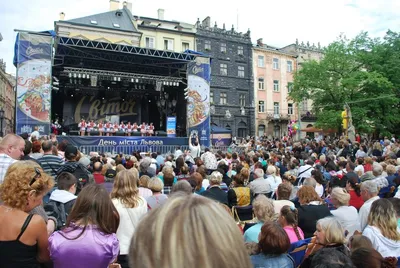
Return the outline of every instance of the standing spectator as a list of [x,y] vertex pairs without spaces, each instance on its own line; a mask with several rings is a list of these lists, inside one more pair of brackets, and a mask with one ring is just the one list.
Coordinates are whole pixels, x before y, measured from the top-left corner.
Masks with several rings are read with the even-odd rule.
[[359,212],[359,217],[361,232],[366,227],[368,218],[368,214],[370,213],[371,206],[373,202],[379,199],[378,192],[378,188],[375,182],[371,181],[366,181],[362,183],[361,182],[360,190],[361,196],[364,201],[364,203],[360,209]]
[[105,178],[103,174],[102,173],[103,166],[101,162],[95,162],[93,165],[93,174],[94,180],[97,184],[101,184],[105,182]]
[[25,142],[23,138],[14,134],[8,134],[0,141],[0,185],[3,181],[6,173],[9,166],[14,163],[18,160],[24,155],[25,146]]
[[43,155],[42,151],[42,147],[41,142],[36,140],[32,142],[32,148],[30,156],[35,159],[37,160],[37,159],[42,157]]
[[146,198],[147,204],[148,209],[150,210],[156,208],[160,206],[166,202],[168,198],[168,196],[164,194],[162,194],[162,192],[164,185],[162,181],[158,177],[154,177],[149,180],[148,184],[148,188],[152,191],[153,195],[149,197]]
[[33,141],[34,140],[39,140],[40,138],[40,132],[38,130],[38,126],[36,126],[35,125],[34,130],[30,135],[29,139],[32,143]]
[[161,153],[162,152],[157,152],[157,155],[156,160],[160,169],[163,167],[165,160]]
[[120,249],[120,254],[118,258],[118,262],[123,268],[127,268],[129,267],[127,255],[129,252],[130,240],[140,220],[147,212],[147,202],[143,197],[139,196],[139,192],[137,188],[138,178],[131,172],[127,170],[118,172],[114,182],[114,186],[111,195],[112,201],[118,212],[120,217],[120,223],[116,234],[119,241]]
[[36,162],[38,164],[40,163],[35,159],[31,157],[32,147],[32,142],[28,141],[30,140],[25,140],[24,154],[22,158],[20,159],[23,160],[28,161],[30,160]]
[[[220,205],[209,199],[195,195],[185,195],[171,198],[162,208],[152,210],[139,224],[132,238],[129,255],[131,267],[161,267],[182,268],[186,267],[197,268],[209,268],[213,267],[224,268],[234,267],[247,268],[252,267],[244,245],[243,239],[235,222]],[[216,255],[216,249],[224,250]]]
[[315,169],[313,167],[314,163],[314,160],[313,162],[310,158],[309,160],[307,160],[305,165],[298,168],[298,175],[297,173],[298,179],[298,185],[302,185],[303,180],[312,176],[311,171]]
[[[37,163],[30,161],[20,161],[10,165],[5,176],[4,181],[0,186],[0,199],[4,202],[0,207],[0,267],[38,267],[40,262],[47,262],[49,258],[48,243],[47,239],[48,235],[45,222],[39,215],[27,214],[42,203],[43,196],[53,187],[53,181],[40,167]],[[17,149],[6,149],[9,150],[17,150],[20,155],[22,151],[22,142]]]
[[210,180],[210,188],[200,194],[204,196],[214,200],[223,204],[228,205],[227,193],[220,188],[220,185],[222,181],[222,177],[223,177],[221,173],[217,171],[215,171],[211,173]]
[[193,159],[197,158],[195,157],[200,157],[200,153],[201,149],[198,138],[197,134],[195,139],[196,139],[192,145],[192,139],[193,138],[189,137],[189,144],[190,154]]
[[68,141],[67,140],[63,140],[58,144],[57,148],[58,150],[58,154],[63,161],[65,160],[65,150],[68,144]]
[[52,148],[53,146],[51,141],[47,140],[42,143],[43,156],[37,159],[37,160],[45,172],[54,178],[56,177],[56,175],[57,171],[64,162],[61,159],[61,158],[52,154]]
[[96,184],[90,184],[84,188],[78,197],[68,218],[66,227],[59,231],[52,234],[49,238],[49,251],[55,268],[66,268],[107,267],[116,260],[120,249],[118,240],[115,234],[119,225],[119,215],[111,200],[107,191],[103,186]]
[[209,170],[213,170],[217,169],[217,160],[215,154],[212,153],[208,147],[207,149],[206,147],[205,152],[202,156],[201,154],[201,159],[203,162],[205,167]]

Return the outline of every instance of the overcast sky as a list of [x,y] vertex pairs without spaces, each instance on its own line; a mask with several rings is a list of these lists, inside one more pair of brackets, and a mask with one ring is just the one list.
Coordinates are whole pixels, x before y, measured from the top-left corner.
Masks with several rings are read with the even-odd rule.
[[[388,29],[395,31],[400,31],[400,0],[254,0],[205,0],[199,1],[195,4],[189,1],[177,0],[132,0],[134,15],[150,17],[157,17],[157,8],[165,8],[165,19],[195,23],[198,18],[203,19],[207,16],[211,16],[212,26],[216,20],[219,27],[225,22],[227,30],[231,28],[233,23],[239,31],[244,32],[250,27],[253,44],[259,38],[263,38],[264,43],[275,46],[284,46],[295,42],[297,37],[300,41],[326,45],[333,41],[342,33],[349,37],[353,37],[361,31],[368,31],[373,37],[382,37]],[[0,55],[7,63],[7,71],[15,74],[15,69],[12,64],[14,43],[16,34],[13,29],[21,29],[37,31],[42,30],[54,29],[54,21],[59,19],[59,12],[65,12],[66,20],[98,13],[109,11],[109,0],[1,0],[0,15],[0,31],[4,39],[0,43]]]

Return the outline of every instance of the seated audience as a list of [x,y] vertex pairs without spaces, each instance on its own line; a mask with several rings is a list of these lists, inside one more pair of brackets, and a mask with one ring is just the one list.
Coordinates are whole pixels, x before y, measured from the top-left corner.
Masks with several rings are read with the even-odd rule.
[[220,188],[220,185],[222,181],[223,176],[219,171],[215,171],[211,173],[209,181],[210,181],[210,185],[209,189],[199,194],[201,195],[214,200],[223,204],[228,205],[228,202],[227,193]]
[[148,210],[150,210],[156,208],[160,206],[166,202],[168,198],[168,196],[162,193],[162,192],[164,185],[160,178],[156,177],[152,177],[149,181],[148,183],[148,187],[152,192],[152,196],[146,198]]
[[294,203],[290,201],[289,202],[290,195],[291,197],[292,188],[293,188],[291,184],[287,183],[280,183],[278,187],[276,193],[276,199],[278,199],[273,201],[273,202],[275,213],[278,214],[281,212],[281,208],[284,206],[290,206],[288,207],[294,206]]
[[139,189],[139,195],[145,198],[146,198],[152,195],[152,193],[150,189],[148,189],[148,182],[150,179],[150,177],[146,175],[144,175],[140,177],[139,182],[139,186],[138,191]]
[[259,195],[254,199],[253,204],[253,211],[258,223],[246,230],[244,234],[244,238],[245,242],[259,242],[258,238],[262,227],[265,222],[273,220],[274,213],[274,209],[273,205],[272,200],[263,195]]
[[390,257],[384,258],[379,252],[372,248],[359,248],[352,252],[351,259],[355,268],[394,268],[399,267],[395,264],[397,264],[397,258],[393,257]]
[[283,228],[287,234],[289,238],[291,244],[304,239],[304,234],[302,230],[298,226],[298,213],[297,209],[293,206],[288,206],[286,205],[281,208],[280,215],[279,214],[278,222]]
[[182,180],[180,181],[179,181],[173,185],[172,189],[170,194],[184,194],[191,195],[193,192],[192,186],[190,184],[187,180]]
[[229,207],[238,206],[247,206],[251,204],[251,196],[250,189],[244,185],[246,177],[241,174],[238,174],[233,177],[233,183],[232,181],[233,188],[229,189],[228,194],[228,201]]
[[333,248],[322,248],[316,252],[310,265],[311,268],[354,268],[351,260],[350,257],[337,250]]

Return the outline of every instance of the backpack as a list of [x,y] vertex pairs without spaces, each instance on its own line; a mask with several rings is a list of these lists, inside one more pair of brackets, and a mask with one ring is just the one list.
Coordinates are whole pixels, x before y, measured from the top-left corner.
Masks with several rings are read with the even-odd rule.
[[57,175],[61,174],[63,172],[68,172],[74,175],[77,179],[77,186],[76,195],[78,195],[81,190],[82,190],[84,186],[90,182],[89,173],[87,169],[81,164],[78,162],[70,162],[69,164],[65,164],[59,168],[58,172],[57,170]]
[[59,230],[66,225],[67,217],[68,216],[65,210],[65,208],[64,203],[59,202],[57,201],[51,200],[45,205],[44,206],[44,211],[45,209],[47,215],[56,218],[57,222],[56,230]]

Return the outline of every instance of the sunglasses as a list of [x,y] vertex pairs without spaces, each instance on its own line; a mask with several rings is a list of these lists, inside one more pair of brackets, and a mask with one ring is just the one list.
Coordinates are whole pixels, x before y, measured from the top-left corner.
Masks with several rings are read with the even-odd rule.
[[34,169],[36,174],[35,175],[32,179],[29,184],[29,186],[31,186],[36,182],[37,178],[38,178],[42,175],[41,174],[40,170],[36,167]]

